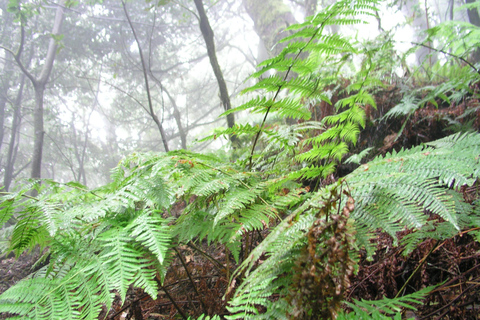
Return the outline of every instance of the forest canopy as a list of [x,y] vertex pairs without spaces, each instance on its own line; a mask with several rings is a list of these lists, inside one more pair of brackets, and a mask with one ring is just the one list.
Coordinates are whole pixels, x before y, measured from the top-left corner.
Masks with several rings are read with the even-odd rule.
[[[40,1],[0,0],[1,28],[0,164],[4,187],[0,190],[1,260],[37,252],[30,274],[0,295],[0,317],[16,319],[157,319],[360,319],[422,318],[475,319],[478,301],[480,207],[479,203],[480,119],[479,89],[480,71],[480,1],[436,1],[264,1]],[[409,41],[397,38],[410,29]]]

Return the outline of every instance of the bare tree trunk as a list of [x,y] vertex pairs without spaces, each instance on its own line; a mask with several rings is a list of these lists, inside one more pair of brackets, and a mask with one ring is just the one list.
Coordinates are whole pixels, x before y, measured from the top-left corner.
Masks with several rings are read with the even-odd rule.
[[169,99],[172,105],[173,111],[173,116],[177,125],[178,131],[179,137],[180,135],[181,144],[181,148],[186,150],[187,148],[187,132],[183,127],[181,120],[181,115],[178,107],[175,100],[169,92],[163,85],[160,79],[159,79],[155,76],[151,70],[149,70],[150,75],[153,80],[158,84],[162,91],[163,92],[165,92]]
[[[2,69],[3,74],[0,95],[0,150],[1,150],[3,142],[5,130],[4,124],[5,122],[5,111],[8,99],[8,91],[10,88],[10,82],[12,74],[11,70],[13,67],[13,61],[5,57],[4,60],[3,71]],[[3,14],[2,17],[3,22],[1,38],[1,43],[9,43],[5,40],[10,38],[11,34],[9,26],[13,22],[10,15]],[[7,7],[7,1],[2,2],[0,10],[6,13]]]
[[[421,33],[429,28],[428,7],[426,7],[426,10],[419,10],[420,0],[407,0],[401,4],[401,9],[406,17],[413,17],[412,26],[416,34],[415,38],[415,42],[422,43],[424,37],[425,36]],[[428,58],[430,66],[431,65],[435,64],[438,59],[437,54],[433,52],[429,49],[425,47],[419,47],[415,53],[417,62],[419,64],[421,64]],[[427,3],[422,1],[422,4],[429,4]]]
[[289,7],[281,0],[243,0],[243,4],[247,12],[253,21],[255,30],[265,46],[271,57],[275,56],[280,53],[284,46],[278,44],[279,40],[288,35],[282,31],[287,27],[297,22],[296,21]]
[[11,60],[6,60],[6,62],[3,69],[3,74],[6,75],[3,81],[0,91],[0,151],[2,146],[4,137],[5,130],[4,126],[5,120],[5,110],[8,99],[8,91],[10,87],[10,79],[8,70],[11,66],[12,65]]
[[137,36],[135,30],[128,13],[125,2],[122,0],[123,9],[130,27],[134,36],[139,52],[140,58],[141,60],[144,77],[145,82],[149,108],[148,112],[156,124],[159,130],[164,147],[165,151],[168,152],[169,148],[165,132],[162,124],[155,112],[154,113],[153,105],[150,93],[150,89],[148,79],[148,74],[146,66],[142,49]]
[[[480,27],[480,18],[479,14],[478,9],[474,8],[476,9],[470,9],[467,11],[469,20],[470,23],[478,27]],[[476,63],[480,61],[480,49],[477,48],[474,52],[471,57],[473,63]],[[474,0],[465,0],[466,4],[474,3],[476,1]]]
[[172,105],[173,109],[173,116],[176,122],[178,130],[179,130],[179,134],[181,142],[181,148],[183,149],[187,149],[187,132],[185,131],[181,122],[181,115],[178,107],[176,104],[176,102],[170,94],[164,87],[163,90],[167,95]]
[[20,85],[13,107],[14,107],[14,115],[13,115],[11,132],[7,156],[7,162],[5,167],[4,184],[5,190],[8,191],[14,176],[14,166],[16,158],[16,152],[18,147],[17,136],[19,132],[21,121],[21,102],[23,97],[23,93],[25,82],[25,74],[21,74]]
[[39,76],[36,77],[28,71],[21,61],[21,56],[25,40],[24,22],[21,19],[21,39],[19,48],[16,54],[9,50],[9,52],[14,55],[15,60],[22,71],[31,81],[33,85],[35,93],[35,101],[33,125],[34,127],[34,144],[32,161],[31,178],[41,178],[41,169],[43,148],[44,136],[43,104],[45,88],[52,70],[55,57],[58,46],[57,43],[53,37],[59,35],[64,13],[64,6],[65,0],[61,0],[58,5],[56,11],[54,23],[51,34],[52,34],[52,38],[50,39],[44,65]]
[[[231,104],[226,83],[223,76],[220,66],[217,59],[216,54],[214,38],[214,33],[211,27],[203,5],[203,0],[194,0],[197,10],[199,14],[199,20],[200,28],[203,37],[205,41],[210,62],[216,78],[219,87],[221,100],[225,111],[231,110]],[[227,124],[229,128],[233,127],[235,124],[234,113],[227,114]],[[232,135],[230,138],[233,143],[237,141],[236,136]]]

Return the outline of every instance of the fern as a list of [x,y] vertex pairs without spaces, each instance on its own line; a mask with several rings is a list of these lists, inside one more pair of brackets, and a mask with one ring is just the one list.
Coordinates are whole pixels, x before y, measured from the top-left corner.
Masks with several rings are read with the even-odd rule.
[[425,297],[435,287],[428,287],[416,292],[393,300],[386,298],[376,301],[360,301],[354,300],[353,303],[347,303],[349,307],[353,309],[353,312],[347,313],[341,313],[337,319],[374,319],[376,320],[391,319],[393,315],[395,319],[403,319],[401,312],[403,308],[415,311],[417,309],[410,304],[420,304]]

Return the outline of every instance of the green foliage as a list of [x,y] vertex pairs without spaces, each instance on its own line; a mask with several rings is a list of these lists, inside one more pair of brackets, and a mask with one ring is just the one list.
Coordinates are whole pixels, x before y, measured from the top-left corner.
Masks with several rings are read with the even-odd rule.
[[[480,27],[462,21],[446,21],[427,30],[427,38],[408,51],[406,56],[419,47],[425,46],[442,57],[434,66],[424,65],[415,70],[412,78],[415,83],[407,88],[400,103],[385,114],[384,118],[410,117],[414,112],[428,104],[438,108],[440,104],[445,103],[449,105],[454,104],[459,105],[463,100],[478,99],[478,93],[473,89],[474,84],[478,82],[480,71],[477,66],[470,62],[472,53],[480,49],[479,41],[480,33]],[[471,130],[468,125],[459,126],[457,119],[451,119],[445,117],[455,125],[450,129],[463,132]],[[472,8],[478,6],[478,3],[462,6],[462,8]],[[434,42],[436,47],[431,47]]]
[[[0,210],[0,223],[4,224],[14,216],[18,221],[12,231],[8,249],[18,254],[39,245],[47,251],[49,264],[0,295],[0,310],[23,319],[97,319],[102,306],[111,307],[116,292],[124,302],[130,286],[141,288],[155,300],[177,246],[199,244],[227,248],[239,266],[233,271],[229,305],[229,319],[339,318],[343,319],[399,317],[400,308],[413,308],[432,288],[401,297],[372,302],[356,301],[347,305],[354,311],[347,313],[342,309],[351,275],[355,272],[359,249],[365,248],[370,256],[374,249],[370,241],[378,230],[388,233],[397,242],[396,232],[409,229],[413,232],[401,240],[407,254],[424,238],[444,239],[454,235],[463,228],[480,226],[478,204],[465,203],[457,191],[462,187],[473,185],[480,176],[480,137],[478,133],[458,134],[427,144],[378,157],[358,167],[354,172],[325,186],[318,182],[333,173],[357,142],[360,131],[366,124],[365,106],[377,107],[371,91],[383,85],[377,71],[377,59],[386,59],[379,48],[362,47],[349,38],[325,32],[325,26],[360,24],[362,15],[374,15],[376,1],[339,1],[302,24],[291,26],[293,34],[283,41],[288,44],[277,57],[264,61],[252,76],[260,81],[244,91],[259,94],[248,102],[228,112],[245,111],[262,114],[264,118],[260,124],[238,124],[233,128],[217,130],[209,139],[215,139],[223,135],[235,135],[251,139],[246,155],[233,162],[211,154],[176,151],[163,154],[133,154],[127,157],[113,170],[110,184],[91,190],[77,183],[64,184],[44,179],[37,197],[28,196],[36,181],[28,183],[14,193],[3,194]],[[325,76],[324,70],[340,71],[347,57],[354,55],[364,58],[359,71],[346,88],[346,95],[335,104],[336,113],[323,118],[320,122],[310,121],[309,105],[321,102],[331,103],[325,91],[332,82],[332,76]],[[452,83],[438,85],[422,102],[411,94],[391,115],[408,114],[418,106],[438,97],[453,100],[445,94],[453,89]],[[248,236],[267,229],[266,235],[256,247],[249,247]],[[279,117],[295,123],[287,126],[266,121],[271,112]],[[316,186],[308,190],[301,184],[309,179],[316,180]],[[458,87],[466,89],[475,78],[466,78]],[[443,221],[428,220],[429,216],[439,216]],[[350,161],[358,163],[365,152]],[[274,75],[261,78],[269,71],[275,71]],[[198,319],[211,319],[203,315]]]
[[435,287],[428,287],[416,292],[393,300],[386,298],[376,301],[364,301],[366,300],[359,301],[355,299],[353,303],[347,303],[349,307],[353,309],[353,312],[347,313],[342,312],[337,319],[341,320],[354,319],[376,320],[391,319],[404,319],[401,313],[402,309],[409,309],[414,311],[417,309],[411,304],[421,304],[425,296]]

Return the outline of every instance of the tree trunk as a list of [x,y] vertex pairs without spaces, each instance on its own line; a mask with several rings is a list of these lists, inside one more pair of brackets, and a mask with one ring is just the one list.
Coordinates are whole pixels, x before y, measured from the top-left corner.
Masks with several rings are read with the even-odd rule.
[[165,152],[169,152],[169,148],[165,132],[162,123],[154,111],[151,97],[150,92],[147,69],[142,49],[135,30],[128,13],[125,2],[122,0],[122,4],[124,11],[126,17],[135,39],[138,48],[141,61],[144,78],[146,89],[147,96],[149,107],[149,113],[159,130],[162,141],[164,146]]
[[16,155],[17,143],[17,134],[19,133],[21,120],[21,102],[23,97],[23,93],[25,81],[25,74],[21,74],[20,85],[14,104],[14,113],[12,121],[12,125],[10,138],[7,156],[7,161],[5,169],[4,182],[4,186],[6,191],[8,191],[14,176],[14,167]]
[[34,85],[35,95],[35,104],[33,116],[34,136],[34,142],[32,163],[31,178],[41,178],[41,167],[43,151],[44,133],[44,112],[43,105],[45,86],[41,84]]
[[14,56],[17,63],[23,72],[31,81],[33,85],[35,93],[35,101],[33,125],[34,127],[34,142],[32,162],[31,178],[41,178],[41,169],[43,148],[44,136],[43,104],[45,88],[52,70],[58,45],[53,36],[59,36],[64,12],[64,6],[65,0],[61,0],[58,5],[56,11],[54,23],[51,34],[52,34],[52,38],[50,39],[44,65],[39,76],[36,79],[25,67],[21,61],[21,55],[24,43],[25,33],[23,23],[21,27],[21,41],[19,50]]
[[[0,98],[0,150],[1,150],[3,142],[5,129],[4,127],[5,119],[5,112],[6,104],[8,99],[7,94],[10,86],[9,81],[10,80],[8,76],[3,79],[4,80],[1,87]],[[7,71],[8,65],[10,65],[10,60],[6,60],[8,61],[4,64],[3,73],[5,75],[10,75]]]
[[[8,92],[10,88],[10,82],[12,75],[11,70],[13,66],[13,61],[4,56],[3,73],[2,81],[0,92],[0,150],[1,150],[3,142],[5,130],[4,124],[5,122],[5,112],[6,106],[8,99]],[[11,30],[12,20],[9,15],[3,14],[2,17],[3,22],[1,38],[1,43],[6,43],[10,42],[6,39],[9,39],[11,35]],[[4,1],[1,6],[0,10],[6,13],[7,7],[7,3]]]
[[243,0],[244,7],[254,23],[254,27],[257,34],[259,36],[269,53],[270,57],[276,56],[283,48],[285,44],[279,46],[278,41],[288,35],[283,30],[296,22],[294,17],[289,7],[281,0]]
[[181,115],[178,107],[176,104],[176,102],[170,94],[164,87],[163,90],[167,95],[172,105],[173,109],[173,116],[176,122],[181,143],[181,148],[185,150],[187,149],[187,134],[184,129],[181,120]]
[[[214,39],[214,34],[212,29],[209,23],[208,18],[205,11],[202,0],[194,0],[199,16],[200,29],[206,44],[208,55],[219,87],[221,100],[225,111],[231,110],[231,104],[226,83],[223,76],[220,66],[217,59],[216,54]],[[233,127],[235,124],[234,114],[232,113],[227,115],[227,124],[229,128]],[[231,140],[233,143],[235,139],[236,140],[235,136],[231,136]]]
[[[415,37],[415,42],[422,43],[424,38],[422,32],[426,30],[430,27],[429,23],[428,14],[428,7],[427,11],[419,9],[420,4],[419,0],[407,0],[401,4],[401,11],[404,13],[405,17],[413,17],[412,26],[416,34]],[[438,59],[437,54],[429,49],[425,47],[419,47],[415,53],[416,59],[417,64],[421,64],[428,59],[429,64],[431,65],[435,64]],[[424,3],[422,0],[422,4]]]
[[[470,9],[468,10],[467,10],[469,22],[474,25],[478,27],[480,27],[480,18],[479,14],[478,9]],[[477,48],[473,53],[471,57],[472,63],[475,63],[480,62],[480,49]],[[465,0],[466,4],[468,4],[476,2],[475,0]]]

